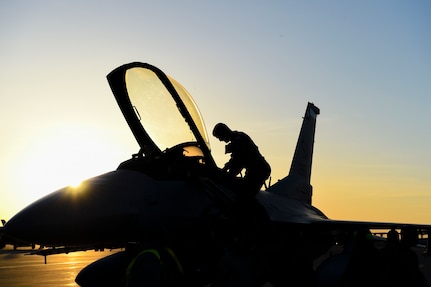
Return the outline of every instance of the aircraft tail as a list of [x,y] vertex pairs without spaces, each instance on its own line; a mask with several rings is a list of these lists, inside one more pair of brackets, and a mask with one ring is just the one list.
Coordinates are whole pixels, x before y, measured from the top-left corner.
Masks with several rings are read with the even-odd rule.
[[309,102],[307,106],[305,114],[293,158],[288,176],[280,180],[268,189],[267,191],[281,194],[298,199],[306,203],[311,204],[312,192],[312,187],[310,183],[313,152],[316,121],[317,115],[320,114],[320,109],[315,106],[314,104]]

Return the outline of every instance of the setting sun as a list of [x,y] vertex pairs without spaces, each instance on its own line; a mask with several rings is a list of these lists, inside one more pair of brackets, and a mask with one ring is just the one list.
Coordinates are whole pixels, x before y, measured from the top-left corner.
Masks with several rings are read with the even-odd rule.
[[[125,150],[120,141],[116,142],[110,139],[108,135],[99,130],[77,125],[72,125],[68,126],[52,126],[45,130],[43,134],[33,135],[33,141],[20,145],[17,149],[21,151],[11,164],[9,172],[12,177],[8,180],[12,180],[17,183],[13,192],[15,195],[20,194],[20,201],[28,204],[37,199],[53,191],[67,186],[76,187],[80,185],[84,179],[96,176],[102,173],[115,169],[119,163],[128,158],[122,158],[117,162],[112,162],[112,156],[121,151],[125,154],[132,154],[135,150]],[[9,211],[11,215],[25,206],[13,206],[14,210]]]

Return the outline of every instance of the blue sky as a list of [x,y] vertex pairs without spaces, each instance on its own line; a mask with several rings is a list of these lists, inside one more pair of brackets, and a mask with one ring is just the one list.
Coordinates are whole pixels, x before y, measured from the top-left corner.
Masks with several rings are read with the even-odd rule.
[[[312,183],[314,187],[314,204],[330,217],[339,219],[374,220],[431,223],[431,155],[430,151],[431,117],[428,110],[431,105],[431,3],[427,1],[105,1],[2,1],[0,5],[0,64],[0,93],[2,101],[0,108],[0,129],[2,136],[0,147],[0,217],[8,218],[34,200],[72,182],[115,169],[121,161],[128,159],[138,148],[115,102],[105,78],[110,71],[125,63],[135,61],[147,62],[160,68],[180,82],[192,94],[200,109],[209,131],[220,120],[251,135],[273,167],[273,182],[287,174],[305,108],[308,101],[314,102],[321,110],[317,125]],[[213,151],[219,164],[223,165],[222,145],[211,138]]]

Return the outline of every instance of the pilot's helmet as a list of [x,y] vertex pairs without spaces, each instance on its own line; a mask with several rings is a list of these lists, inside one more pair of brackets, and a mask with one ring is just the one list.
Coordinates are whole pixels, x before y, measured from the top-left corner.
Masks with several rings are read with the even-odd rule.
[[217,137],[218,139],[223,140],[228,139],[231,133],[232,133],[231,129],[225,124],[223,123],[219,123],[217,124],[216,124],[213,130],[213,136]]

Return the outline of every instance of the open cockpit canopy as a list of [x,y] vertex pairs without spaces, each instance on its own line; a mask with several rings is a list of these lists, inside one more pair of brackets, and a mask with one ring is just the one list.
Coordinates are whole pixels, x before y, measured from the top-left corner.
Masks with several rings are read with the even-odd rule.
[[117,102],[141,149],[139,155],[147,157],[157,157],[174,149],[181,148],[184,156],[201,156],[208,161],[213,162],[210,152],[210,146],[204,123],[200,113],[193,99],[183,86],[154,66],[145,63],[134,62],[119,67],[110,73],[107,78]]

